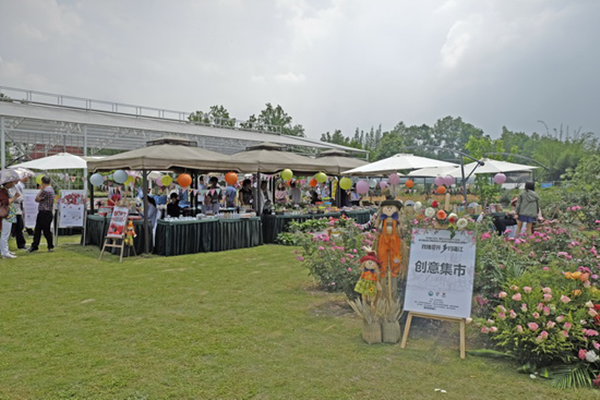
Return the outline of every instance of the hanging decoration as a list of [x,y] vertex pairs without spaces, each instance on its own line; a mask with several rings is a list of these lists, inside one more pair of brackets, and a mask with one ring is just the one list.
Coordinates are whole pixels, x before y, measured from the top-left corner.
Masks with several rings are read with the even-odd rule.
[[161,177],[161,181],[164,186],[170,186],[173,181],[173,179],[172,177],[168,175],[165,175]]
[[405,187],[410,189],[414,187],[414,181],[411,180],[407,180],[405,183]]
[[94,173],[90,178],[90,183],[94,186],[99,186],[103,184],[104,182],[104,178],[101,174],[97,173]]
[[229,185],[233,185],[237,183],[238,181],[238,177],[237,173],[233,172],[229,172],[225,174],[225,180]]
[[316,187],[318,183],[316,179],[314,178],[313,178],[309,181],[309,185],[312,187]]
[[356,189],[358,194],[367,194],[369,190],[369,184],[368,182],[364,180],[361,180],[357,182]]
[[444,185],[444,178],[440,176],[436,177],[434,182],[436,186],[440,186]]
[[438,194],[442,195],[446,193],[446,187],[444,186],[438,186],[438,188],[436,190]]
[[382,181],[379,182],[379,185],[382,190],[388,187],[388,182],[382,180]]
[[341,189],[345,190],[349,190],[352,186],[352,180],[346,177],[344,177],[340,179],[340,183],[339,184]]
[[389,180],[388,178],[389,184],[396,186],[400,183],[400,178],[398,174],[397,173],[393,173],[389,175]]
[[507,178],[505,174],[501,173],[497,173],[493,178],[495,183],[500,185],[506,182]]
[[118,170],[113,173],[113,179],[116,183],[123,184],[127,181],[128,177],[129,177],[126,171],[122,170]]
[[318,172],[314,177],[318,183],[324,183],[327,179],[327,175],[324,173],[322,172]]
[[375,188],[377,185],[377,180],[373,179],[371,179],[368,183],[369,187],[371,188]]
[[177,184],[183,188],[189,187],[191,185],[192,181],[192,179],[190,175],[186,173],[181,173],[177,178]]
[[444,180],[444,185],[448,187],[450,187],[453,183],[454,185],[454,177],[448,175],[443,178]]
[[293,174],[292,170],[288,169],[284,169],[281,173],[281,178],[286,181],[292,180]]

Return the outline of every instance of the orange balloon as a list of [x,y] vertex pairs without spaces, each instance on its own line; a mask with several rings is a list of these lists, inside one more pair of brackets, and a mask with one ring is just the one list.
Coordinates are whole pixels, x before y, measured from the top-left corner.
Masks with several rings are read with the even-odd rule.
[[180,186],[185,188],[186,187],[190,186],[192,182],[192,179],[190,175],[186,173],[182,173],[184,174],[180,174],[177,179],[177,182]]
[[411,188],[414,186],[414,181],[410,180],[408,180],[405,182],[405,186],[410,189]]
[[225,180],[229,185],[233,185],[238,182],[238,177],[236,173],[234,172],[227,172],[225,176]]
[[316,179],[312,178],[309,183],[310,186],[313,187],[317,186],[318,183]]
[[439,186],[437,189],[437,193],[441,195],[445,194],[446,192],[446,187],[444,186]]

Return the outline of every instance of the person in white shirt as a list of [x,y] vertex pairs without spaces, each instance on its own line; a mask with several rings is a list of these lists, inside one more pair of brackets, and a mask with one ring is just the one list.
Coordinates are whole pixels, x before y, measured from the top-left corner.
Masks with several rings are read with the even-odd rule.
[[15,211],[16,217],[16,223],[12,224],[12,236],[15,237],[16,243],[18,249],[26,249],[26,241],[23,233],[24,227],[24,200],[23,191],[25,188],[25,183],[27,183],[30,177],[26,176],[19,181],[13,188],[15,193],[19,193],[19,196],[15,199],[13,203]]

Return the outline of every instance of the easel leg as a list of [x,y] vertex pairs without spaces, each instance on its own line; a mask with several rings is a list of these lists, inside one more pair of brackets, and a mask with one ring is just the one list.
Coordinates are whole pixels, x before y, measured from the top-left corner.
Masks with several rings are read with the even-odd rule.
[[104,253],[109,239],[105,239],[104,244],[103,244],[99,259],[101,260],[103,257],[103,255]]
[[411,312],[409,312],[407,318],[406,324],[404,328],[403,336],[401,344],[401,348],[405,348],[407,341],[410,328],[412,320],[412,316],[413,317]]
[[460,326],[460,358],[465,360],[466,356],[466,348],[465,327],[465,320],[463,319],[459,322]]
[[120,247],[121,249],[120,254],[120,258],[119,262],[122,262],[123,256],[125,245],[124,240],[123,240]]

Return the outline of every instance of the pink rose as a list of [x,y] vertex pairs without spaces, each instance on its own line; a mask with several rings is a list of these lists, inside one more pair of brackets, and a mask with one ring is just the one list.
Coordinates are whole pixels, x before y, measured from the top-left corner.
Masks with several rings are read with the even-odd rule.
[[525,312],[528,310],[527,304],[526,303],[522,303],[521,308],[522,311]]
[[547,339],[548,337],[548,333],[546,331],[542,331],[539,336],[543,339]]
[[522,333],[523,331],[523,327],[521,325],[517,325],[517,328],[516,326],[517,331]]
[[569,336],[568,331],[564,330],[562,330],[561,333],[565,339],[566,338]]
[[552,321],[548,321],[546,325],[547,327],[547,328],[551,329],[552,328],[556,325],[556,323]]
[[528,286],[524,286],[523,289],[524,292],[526,293],[530,293],[532,292],[532,288]]
[[568,331],[572,328],[572,324],[568,322],[566,322],[563,326],[564,329]]
[[580,349],[578,353],[578,357],[582,360],[585,360],[587,354],[587,350],[583,349]]
[[552,292],[551,288],[547,287],[545,287],[542,289],[543,293],[548,294],[552,293]]
[[321,246],[317,249],[320,250],[322,250],[320,251],[325,250],[323,246]]
[[498,296],[500,298],[505,298],[507,295],[507,293],[503,291],[499,293]]
[[550,308],[546,306],[546,307],[543,308],[543,313],[546,317],[547,316],[550,314]]
[[527,324],[528,328],[533,331],[538,330],[536,329],[540,329],[539,328],[538,324],[534,322],[531,322]]
[[593,342],[593,346],[596,350],[600,350],[600,343],[599,343],[595,341]]
[[481,333],[487,334],[488,332],[489,334],[489,328],[487,326],[483,326],[481,329]]
[[304,257],[301,256],[297,256],[297,260],[300,261],[304,261]]
[[565,304],[570,302],[571,300],[570,298],[564,295],[562,295],[560,299],[561,301],[561,302],[565,303]]
[[490,332],[494,333],[498,331],[498,328],[494,326],[493,325],[490,329]]
[[348,269],[348,272],[352,272],[352,268],[350,266]]
[[538,311],[542,311],[543,307],[544,307],[543,303],[538,303],[538,305],[536,307]]
[[515,285],[512,285],[511,284],[510,289],[514,291],[518,291],[519,289],[519,287]]
[[560,323],[561,323],[565,320],[565,316],[563,315],[559,315],[561,316],[556,317],[556,321]]
[[517,317],[517,314],[511,309],[509,313],[510,318],[512,318],[513,319]]
[[498,318],[502,320],[505,320],[506,318],[506,317],[505,313],[498,313]]
[[538,319],[540,316],[540,314],[536,312],[535,312],[532,314],[535,319]]
[[548,302],[552,299],[552,295],[550,294],[543,294],[543,300],[544,302]]
[[517,301],[521,301],[522,299],[522,297],[520,293],[517,293],[512,296],[512,300]]

